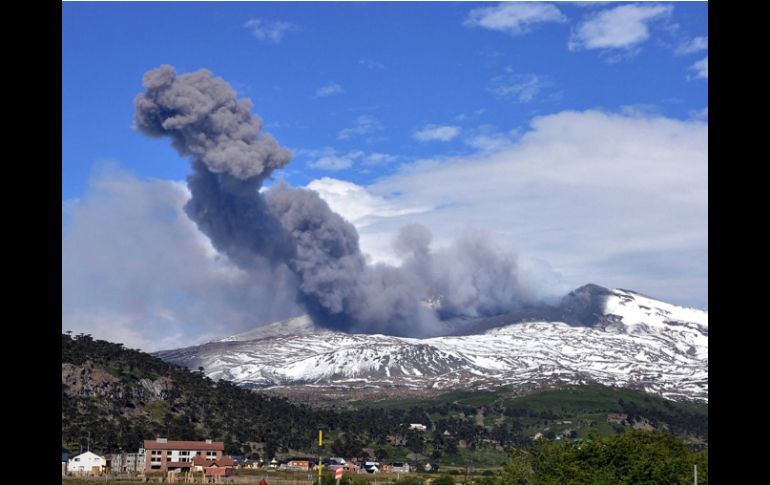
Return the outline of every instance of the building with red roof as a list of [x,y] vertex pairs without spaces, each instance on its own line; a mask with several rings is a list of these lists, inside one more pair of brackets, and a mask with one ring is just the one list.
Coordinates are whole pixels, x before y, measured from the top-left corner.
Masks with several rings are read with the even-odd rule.
[[232,458],[223,456],[224,448],[224,443],[210,440],[202,441],[171,441],[164,438],[158,438],[154,440],[144,440],[146,462],[145,471],[170,471],[174,470],[189,471],[194,465],[194,460],[214,462],[218,461],[224,466],[228,459],[232,467]]

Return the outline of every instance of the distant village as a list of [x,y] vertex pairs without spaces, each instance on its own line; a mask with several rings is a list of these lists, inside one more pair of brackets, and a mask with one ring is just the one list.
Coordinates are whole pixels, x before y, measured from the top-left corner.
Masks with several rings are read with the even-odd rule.
[[[144,440],[143,447],[136,452],[113,453],[103,456],[90,451],[74,455],[62,448],[62,476],[99,476],[118,475],[141,476],[147,475],[164,476],[175,482],[188,482],[197,477],[209,482],[220,482],[222,477],[234,475],[238,469],[251,469],[267,471],[320,472],[328,471],[334,474],[339,468],[348,473],[368,474],[387,473],[405,474],[418,471],[438,471],[439,465],[435,463],[418,463],[379,461],[372,461],[355,457],[320,457],[298,456],[287,459],[251,460],[242,455],[224,455],[224,442],[208,440],[202,441],[176,441],[163,438]],[[410,428],[424,431],[426,426],[414,423]]]

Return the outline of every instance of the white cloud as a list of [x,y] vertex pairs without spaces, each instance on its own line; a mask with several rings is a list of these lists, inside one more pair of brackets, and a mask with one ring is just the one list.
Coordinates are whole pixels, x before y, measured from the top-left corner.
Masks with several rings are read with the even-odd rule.
[[397,161],[398,157],[388,154],[374,152],[367,155],[362,161],[362,165],[367,166],[376,166],[385,165]]
[[418,130],[413,133],[413,138],[423,142],[432,141],[450,141],[459,135],[460,128],[456,126],[446,126],[429,124]]
[[112,166],[97,174],[78,204],[63,208],[63,217],[69,217],[70,223],[62,230],[62,329],[91,334],[95,337],[120,342],[149,351],[185,346],[204,342],[218,336],[235,334],[260,324],[301,313],[295,302],[296,293],[286,268],[275,270],[265,262],[261,272],[246,274],[216,252],[210,242],[186,215],[183,208],[190,195],[184,183],[160,180],[143,181]]
[[669,17],[673,10],[673,6],[631,4],[633,5],[624,5],[602,11],[590,16],[578,26],[569,39],[568,48],[572,51],[587,49],[630,49],[646,41],[649,37],[649,23],[658,19]]
[[708,36],[703,37],[696,37],[688,41],[681,42],[674,51],[675,55],[685,55],[702,51],[708,49]]
[[251,33],[254,37],[261,41],[276,43],[280,42],[283,38],[285,34],[298,31],[299,27],[291,22],[281,21],[270,21],[258,18],[254,18],[247,21],[244,25]]
[[339,84],[335,83],[329,83],[321,87],[317,88],[315,93],[316,97],[325,97],[337,94],[340,94],[344,92],[342,88]]
[[338,134],[338,139],[345,140],[351,139],[353,137],[367,134],[382,130],[383,128],[379,121],[375,117],[367,115],[362,115],[357,117],[353,127],[343,129]]
[[329,205],[333,210],[358,227],[364,227],[379,219],[394,217],[422,212],[430,209],[430,207],[403,207],[396,202],[390,201],[383,197],[375,196],[368,192],[365,188],[351,182],[327,177],[312,181],[307,187],[317,192]]
[[359,64],[369,69],[375,70],[382,69],[385,67],[383,64],[373,60],[369,59],[363,59],[358,61]]
[[517,130],[513,129],[506,133],[502,133],[498,131],[492,126],[483,125],[478,128],[476,133],[464,140],[467,145],[477,149],[481,153],[495,152],[511,146],[520,136]]
[[576,2],[569,2],[571,6],[582,8],[592,8],[605,6],[614,2],[608,1],[578,1]]
[[364,152],[360,151],[354,151],[342,154],[336,152],[327,148],[325,154],[319,158],[307,164],[312,168],[335,171],[351,168],[356,160],[360,159],[364,156]]
[[694,63],[689,69],[696,71],[695,77],[708,80],[708,55],[706,57]]
[[482,7],[471,10],[463,25],[469,27],[480,27],[503,32],[513,35],[523,34],[532,30],[536,24],[551,22],[563,23],[568,20],[555,6],[543,3],[519,2],[515,3],[504,3],[494,7]]
[[[393,258],[389,243],[399,228],[408,223],[419,222],[431,229],[438,244],[445,244],[469,224],[493,233],[500,243],[518,251],[523,261],[546,261],[563,276],[564,285],[574,287],[587,282],[634,289],[675,302],[699,306],[707,306],[708,254],[708,123],[695,119],[685,121],[637,112],[632,116],[588,110],[582,112],[566,111],[533,119],[528,132],[475,155],[419,161],[365,188],[368,194],[403,209],[421,208],[415,212],[376,219],[371,213],[366,224],[359,227],[364,251],[387,262]],[[333,207],[346,207],[346,198],[343,192]]]
[[528,74],[509,74],[493,77],[487,90],[499,97],[523,103],[530,102],[536,97],[543,87],[543,83],[539,76],[530,73]]
[[341,170],[350,168],[357,164],[363,167],[383,166],[394,162],[400,158],[390,154],[375,152],[367,153],[360,150],[353,150],[346,152],[340,151],[332,147],[327,146],[320,149],[313,149],[293,148],[292,151],[296,159],[305,161],[306,165],[312,168],[328,170]]

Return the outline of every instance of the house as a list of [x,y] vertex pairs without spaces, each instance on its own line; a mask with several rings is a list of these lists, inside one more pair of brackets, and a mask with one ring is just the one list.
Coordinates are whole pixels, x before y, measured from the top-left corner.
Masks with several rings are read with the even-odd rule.
[[210,461],[223,459],[224,443],[210,440],[202,441],[170,441],[164,438],[158,438],[154,440],[144,440],[145,458],[144,471],[171,471],[176,470],[187,471],[191,469],[194,457]]
[[368,473],[378,473],[380,464],[379,462],[365,461],[362,468]]
[[439,467],[439,465],[434,463],[426,463],[424,467],[425,471],[428,472],[434,472],[438,471]]
[[414,429],[420,431],[426,431],[427,427],[425,425],[417,423],[414,423],[409,425],[409,429]]
[[409,473],[410,471],[410,467],[408,463],[402,462],[394,462],[390,465],[392,466],[392,470],[391,471],[395,473]]
[[286,468],[290,470],[301,471],[306,471],[311,469],[311,465],[315,461],[308,458],[293,458],[286,463]]
[[108,456],[108,465],[112,471],[120,473],[128,473],[132,474],[144,472],[146,463],[145,450],[144,448],[140,448],[137,453],[128,453],[124,452],[112,454]]
[[105,458],[89,451],[86,452],[69,459],[66,467],[67,473],[84,474],[99,474],[104,472],[107,463]]
[[278,461],[274,458],[270,461],[269,466],[269,468],[272,469],[276,469],[278,466]]
[[195,456],[191,463],[193,467],[192,471],[197,472],[203,471],[206,476],[229,476],[235,473],[235,463],[230,456],[225,456],[221,458],[209,460],[201,456]]

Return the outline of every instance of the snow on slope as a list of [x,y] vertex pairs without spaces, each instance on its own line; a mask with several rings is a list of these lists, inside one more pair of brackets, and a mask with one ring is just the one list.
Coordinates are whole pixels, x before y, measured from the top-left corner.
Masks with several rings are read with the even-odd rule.
[[605,313],[621,316],[625,325],[629,326],[645,324],[663,327],[667,324],[681,325],[694,324],[708,329],[708,313],[702,310],[678,306],[659,301],[643,295],[626,290],[615,289],[605,302]]
[[544,321],[509,323],[480,334],[417,339],[378,335],[356,335],[317,329],[308,318],[291,319],[202,346],[156,353],[163,359],[195,368],[202,365],[209,377],[230,380],[249,387],[313,386],[434,388],[439,389],[470,388],[490,388],[502,385],[519,385],[593,382],[639,388],[671,398],[691,398],[708,401],[708,312],[671,305],[627,290],[606,290],[601,318],[591,327]]

